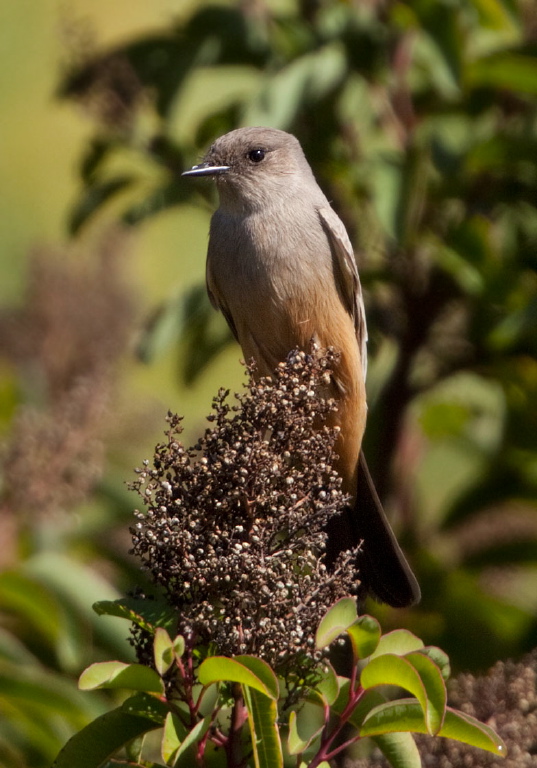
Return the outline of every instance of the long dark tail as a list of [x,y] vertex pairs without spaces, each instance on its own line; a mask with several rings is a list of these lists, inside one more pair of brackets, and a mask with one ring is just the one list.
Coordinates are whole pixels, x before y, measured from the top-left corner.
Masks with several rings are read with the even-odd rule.
[[394,607],[406,607],[419,602],[421,595],[420,587],[397,541],[383,509],[367,466],[363,453],[361,453],[359,462],[356,501],[354,508],[349,508],[348,513],[330,523],[328,530],[327,562],[332,562],[340,551],[356,545],[363,541],[362,549],[357,563],[361,585],[360,591],[369,594],[378,600]]

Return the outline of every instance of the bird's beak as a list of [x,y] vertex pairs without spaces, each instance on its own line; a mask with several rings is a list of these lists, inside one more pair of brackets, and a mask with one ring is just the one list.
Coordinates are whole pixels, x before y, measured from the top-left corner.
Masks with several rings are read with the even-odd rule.
[[198,165],[194,165],[191,169],[182,173],[181,175],[189,177],[202,176],[213,176],[223,174],[229,170],[230,166],[222,165],[212,165],[208,162],[205,162]]

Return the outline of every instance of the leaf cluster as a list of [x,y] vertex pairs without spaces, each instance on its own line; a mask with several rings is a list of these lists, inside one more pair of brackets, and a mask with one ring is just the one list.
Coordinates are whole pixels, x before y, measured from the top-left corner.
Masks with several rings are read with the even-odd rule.
[[[370,737],[395,768],[419,768],[422,764],[411,733],[447,736],[505,757],[505,746],[491,728],[447,706],[445,680],[449,675],[449,661],[439,648],[425,647],[420,639],[405,630],[382,635],[377,621],[368,615],[357,617],[355,600],[343,597],[325,615],[316,634],[316,646],[320,652],[342,635],[347,635],[352,649],[353,665],[350,677],[337,676],[328,662],[320,662],[320,680],[282,719],[286,689],[267,663],[252,655],[239,655],[232,658],[208,655],[193,674],[192,648],[180,634],[173,640],[163,627],[150,626],[147,618],[122,601],[95,606],[99,613],[122,614],[142,624],[153,636],[154,667],[112,661],[94,664],[80,676],[80,689],[123,688],[132,692],[120,707],[94,721],[69,741],[54,762],[54,768],[68,768],[84,754],[84,766],[98,768],[129,743],[127,755],[139,765],[154,768],[192,764],[193,758],[201,766],[245,766],[253,763],[258,768],[283,768],[285,755],[296,758],[296,765],[312,768],[324,765],[352,743]],[[144,758],[142,735],[159,730],[160,760]],[[388,699],[385,695],[390,686],[407,690],[411,698]],[[181,681],[171,696],[164,679],[171,671]],[[311,710],[305,718],[307,708],[317,711],[319,724],[311,731]]]

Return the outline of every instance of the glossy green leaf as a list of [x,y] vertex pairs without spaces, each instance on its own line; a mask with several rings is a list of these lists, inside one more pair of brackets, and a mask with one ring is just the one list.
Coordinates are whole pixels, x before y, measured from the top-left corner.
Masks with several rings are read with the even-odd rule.
[[359,659],[363,659],[373,654],[377,647],[381,636],[381,629],[380,625],[376,619],[368,615],[365,615],[358,618],[347,630],[352,645],[355,658]]
[[[373,709],[368,716],[360,729],[360,736],[375,736],[386,733],[403,732],[428,733],[421,705],[414,699],[401,699],[394,702],[386,702]],[[437,735],[457,740],[493,753],[502,757],[506,757],[506,749],[504,743],[490,727],[465,714],[455,711],[448,707],[446,711],[443,727]]]
[[425,688],[427,699],[426,716],[426,720],[429,733],[434,734],[438,732],[441,728],[444,718],[447,700],[447,694],[445,684],[440,670],[433,660],[425,654],[418,652],[407,654],[404,658],[411,663],[418,673]]
[[323,649],[329,646],[335,639],[348,630],[348,628],[357,620],[357,614],[356,601],[352,598],[346,597],[340,599],[330,608],[321,621],[316,634],[316,648]]
[[[198,678],[201,684],[205,686],[220,682],[234,682],[249,686],[273,699],[277,699],[279,692],[277,681],[269,665],[254,657],[243,657],[231,658],[215,656],[204,660],[200,666],[198,673]],[[250,667],[255,668],[253,672]],[[238,661],[239,658],[243,661]]]
[[131,696],[124,701],[121,708],[129,714],[152,720],[156,723],[163,725],[169,711],[169,707],[167,703],[153,695],[145,692],[140,692]]
[[187,729],[176,714],[168,712],[164,726],[163,737],[161,743],[161,754],[163,759],[166,764],[173,764],[177,759],[181,745],[188,733]]
[[402,629],[397,629],[382,635],[376,649],[371,655],[372,659],[387,653],[399,655],[404,655],[410,652],[419,650],[423,648],[424,644],[422,640],[408,630]]
[[324,725],[319,728],[314,730],[309,736],[303,736],[299,734],[297,713],[292,710],[289,717],[287,745],[289,754],[296,755],[303,753],[313,742],[319,735],[322,732]]
[[158,626],[155,632],[153,645],[155,665],[156,669],[160,676],[164,676],[174,662],[174,649],[172,641],[166,629]]
[[430,658],[439,669],[443,679],[447,681],[451,674],[451,667],[448,655],[441,649],[435,646],[426,646],[418,652],[423,654]]
[[332,705],[336,701],[339,694],[339,679],[334,669],[330,663],[324,661],[322,670],[323,674],[322,678],[316,686],[315,690],[321,695],[323,699],[328,705]]
[[502,739],[498,736],[494,730],[485,724],[480,722],[471,716],[459,711],[447,707],[444,723],[439,735],[457,740],[485,750],[493,753],[505,758],[507,755],[507,749]]
[[388,761],[391,768],[422,768],[422,764],[420,755],[414,739],[411,733],[407,732],[401,733],[388,733],[371,737]]
[[277,722],[278,714],[276,701],[256,689],[245,686],[243,690],[245,703],[247,707],[255,768],[283,768],[283,754]]
[[185,651],[185,641],[183,636],[179,635],[173,640],[172,648],[173,646],[173,651],[177,660],[181,659]]
[[141,664],[128,664],[116,661],[96,663],[86,669],[79,678],[79,689],[84,690],[94,690],[100,688],[120,688],[163,694],[164,688],[162,680],[155,671]]
[[163,627],[173,634],[177,624],[177,617],[174,611],[166,602],[160,600],[127,597],[112,601],[106,600],[96,602],[93,606],[93,610],[99,615],[115,616],[131,621],[149,632],[154,633],[156,627]]
[[207,732],[211,724],[211,716],[207,716],[199,721],[193,729],[187,733],[184,739],[176,749],[174,754],[176,763],[178,762],[180,757],[189,749],[203,738]]
[[51,768],[100,768],[107,759],[113,757],[117,750],[133,739],[158,727],[153,720],[131,715],[119,708],[99,717],[70,739],[55,759]]
[[360,681],[362,686],[367,689],[381,685],[387,685],[400,686],[414,695],[421,705],[426,717],[428,704],[426,690],[419,674],[410,661],[402,657],[392,654],[385,654],[371,660],[362,671]]
[[257,657],[249,655],[238,655],[233,658],[247,668],[260,679],[266,688],[270,697],[276,700],[279,696],[279,687],[278,680],[274,672],[268,663]]

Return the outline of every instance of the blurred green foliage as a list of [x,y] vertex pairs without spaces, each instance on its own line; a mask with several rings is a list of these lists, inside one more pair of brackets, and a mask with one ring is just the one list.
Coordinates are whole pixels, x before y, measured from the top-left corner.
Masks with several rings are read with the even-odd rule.
[[[148,225],[164,227],[164,212],[196,226],[176,233],[178,262],[202,264],[208,217],[216,202],[211,185],[186,183],[180,177],[216,136],[241,125],[270,125],[296,133],[320,183],[346,225],[355,246],[366,297],[370,335],[369,414],[366,451],[380,491],[420,579],[424,595],[421,607],[404,614],[369,605],[387,628],[402,623],[449,653],[455,668],[483,669],[499,658],[518,655],[537,645],[537,209],[537,5],[535,0],[431,0],[371,4],[357,0],[284,0],[272,3],[250,0],[213,5],[199,1],[181,21],[87,56],[64,76],[57,93],[82,106],[94,126],[80,161],[81,190],[69,218],[71,234],[79,239],[119,218],[142,240]],[[53,324],[53,308],[72,283],[59,284],[42,314],[27,314],[37,294],[29,292],[24,323],[14,336],[28,340],[23,347],[5,342],[18,315],[2,312],[0,417],[6,457],[23,456],[30,480],[44,474],[68,485],[87,462],[68,428],[74,420],[92,427],[78,438],[106,444],[108,475],[93,491],[48,498],[46,515],[38,494],[15,506],[12,480],[24,477],[5,468],[0,513],[5,568],[0,574],[0,701],[0,762],[6,766],[46,766],[68,735],[108,706],[105,701],[80,696],[70,678],[92,659],[126,653],[124,644],[87,611],[91,602],[122,593],[143,579],[126,557],[130,502],[123,497],[122,476],[109,471],[119,453],[137,463],[145,456],[135,451],[146,422],[125,425],[116,413],[128,407],[132,394],[114,399],[113,389],[125,387],[119,372],[133,343],[134,318],[117,345],[118,368],[108,359],[105,377],[98,353],[86,370],[73,365],[76,350],[102,349],[108,326],[91,342],[86,335],[51,344],[43,330],[74,327],[73,313],[94,319],[94,287]],[[222,318],[211,311],[201,284],[178,296],[175,286],[138,335],[138,356],[153,365],[163,356],[173,357],[182,381],[214,392],[221,383],[221,351],[232,343]],[[84,422],[96,400],[95,374],[110,400],[116,432],[111,436],[104,417]],[[150,252],[152,280],[166,287],[176,276],[159,272],[159,254]],[[44,433],[32,421],[21,431],[21,415],[48,420]],[[24,458],[32,443],[44,445],[42,461],[36,451]],[[81,376],[88,386],[86,408],[79,387]],[[64,361],[63,379],[54,378],[58,359]],[[52,460],[59,452],[65,459],[60,471]],[[47,296],[43,274],[34,281]],[[107,266],[96,285],[108,283]],[[116,307],[120,294],[107,294]]]

